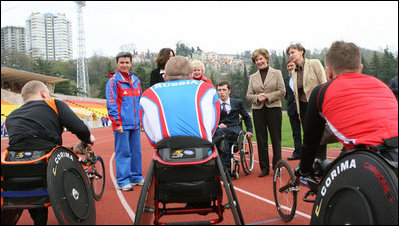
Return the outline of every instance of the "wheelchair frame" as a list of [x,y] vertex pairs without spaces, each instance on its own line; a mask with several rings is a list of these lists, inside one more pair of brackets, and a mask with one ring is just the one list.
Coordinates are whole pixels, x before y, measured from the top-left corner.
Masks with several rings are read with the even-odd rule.
[[[223,219],[223,213],[226,208],[231,210],[236,224],[245,224],[235,191],[229,175],[225,172],[216,148],[214,146],[210,155],[204,159],[198,161],[188,162],[167,162],[160,157],[158,149],[154,154],[138,201],[134,224],[137,225],[154,223],[155,225],[162,224],[168,224],[170,223],[161,222],[161,217],[168,215],[197,214],[205,215],[205,214],[213,212],[217,214],[217,218],[207,221],[182,222],[172,223],[170,224],[213,224],[220,223]],[[215,160],[217,173],[217,182],[223,182],[223,187],[226,193],[228,199],[228,203],[224,205],[222,203],[223,191],[216,199],[212,200],[211,206],[207,207],[194,207],[174,208],[167,208],[166,205],[173,203],[183,203],[181,202],[165,202],[157,200],[155,193],[158,185],[158,181],[156,177],[155,171],[158,163],[162,166],[200,166],[209,162]],[[184,202],[188,203],[193,200],[187,200]],[[162,204],[162,209],[160,206]]]
[[[231,162],[230,175],[231,175],[236,179],[240,178],[239,177],[240,169],[240,162],[245,175],[250,175],[254,167],[254,154],[252,142],[246,135],[246,131],[245,130],[241,130],[237,138],[237,140],[232,143],[230,148],[231,152]],[[237,158],[236,153],[238,153],[239,157],[239,159]]]
[[[103,194],[105,182],[105,173],[103,160],[100,156],[96,156],[92,151],[89,156],[87,147],[84,152],[85,158],[82,160],[72,149],[72,147],[68,147],[60,145],[58,145],[47,153],[35,159],[30,160],[26,161],[6,161],[7,157],[9,153],[7,149],[1,157],[1,165],[11,165],[16,166],[21,165],[36,164],[41,161],[45,160],[46,168],[47,171],[43,175],[43,177],[47,177],[49,161],[52,156],[54,152],[60,148],[64,148],[70,152],[75,156],[79,163],[82,167],[84,171],[84,177],[86,177],[88,182],[88,186],[92,193],[95,200],[99,200]],[[46,184],[44,190],[33,190],[26,191],[22,190],[18,191],[9,191],[11,192],[4,191],[3,186],[1,189],[2,196],[1,197],[1,209],[29,209],[45,207],[47,208],[53,205],[50,200],[50,195]],[[30,198],[34,198],[40,196],[44,196],[49,202],[38,204],[31,204],[9,205],[5,205],[4,198],[23,197]],[[96,178],[102,180],[101,187],[98,192],[94,191],[93,182]],[[103,171],[101,176],[97,171],[95,166],[99,165]],[[1,178],[2,184],[5,183],[2,174]],[[42,202],[41,200],[36,202],[38,203]],[[65,222],[58,222],[61,223],[67,223]]]

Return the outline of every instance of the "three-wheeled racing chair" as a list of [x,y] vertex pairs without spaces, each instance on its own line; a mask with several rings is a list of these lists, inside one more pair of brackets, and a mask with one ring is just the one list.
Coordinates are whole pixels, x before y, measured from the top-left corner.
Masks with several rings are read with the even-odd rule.
[[[231,210],[236,224],[244,224],[243,218],[230,176],[224,170],[217,151],[214,144],[198,137],[182,136],[177,136],[164,139],[158,143],[152,160],[138,201],[135,219],[135,225],[147,224],[197,224],[215,224],[223,221],[223,212],[227,209]],[[175,222],[167,222],[161,221],[161,217],[168,215],[193,214],[207,215],[209,213],[217,213],[217,218],[205,221]],[[228,199],[227,203],[223,205],[223,189]],[[185,205],[184,207],[179,207],[178,204]]]
[[46,208],[52,206],[55,216],[60,224],[95,224],[96,217],[94,201],[92,191],[87,177],[77,155],[69,148],[62,146],[57,146],[50,150],[33,150],[27,147],[25,151],[6,150],[1,157],[1,204],[2,218],[5,217],[7,210],[23,209]]

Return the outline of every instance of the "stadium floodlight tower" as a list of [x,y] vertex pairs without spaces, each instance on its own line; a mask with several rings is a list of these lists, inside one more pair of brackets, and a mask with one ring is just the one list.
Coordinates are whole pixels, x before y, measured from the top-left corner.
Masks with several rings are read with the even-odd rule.
[[77,95],[80,96],[84,96],[86,97],[90,96],[89,83],[89,79],[86,61],[85,39],[84,32],[83,15],[82,8],[86,5],[86,1],[74,1],[77,5],[78,28],[78,49],[77,70],[77,87],[79,91],[82,91]]

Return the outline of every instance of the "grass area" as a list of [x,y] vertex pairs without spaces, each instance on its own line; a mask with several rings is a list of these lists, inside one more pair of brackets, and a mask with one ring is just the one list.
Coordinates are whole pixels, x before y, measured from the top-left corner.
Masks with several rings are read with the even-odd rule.
[[[283,112],[282,116],[282,139],[281,143],[282,147],[287,147],[294,148],[294,142],[292,137],[292,133],[289,117],[286,112]],[[328,148],[342,148],[342,144],[339,142],[337,143],[328,144]],[[254,138],[251,140],[256,141],[256,136],[255,129],[253,129],[254,131]],[[270,134],[268,136],[268,144],[271,145]],[[303,138],[303,130],[302,132],[302,140]],[[254,126],[253,124],[253,128],[255,128]]]

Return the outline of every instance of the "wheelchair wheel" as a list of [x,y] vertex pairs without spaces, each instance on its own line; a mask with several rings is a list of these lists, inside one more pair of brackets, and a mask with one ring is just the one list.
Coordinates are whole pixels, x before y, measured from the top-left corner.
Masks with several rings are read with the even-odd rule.
[[276,165],[274,172],[273,181],[273,193],[274,191],[275,204],[279,214],[283,221],[287,222],[291,221],[294,216],[296,210],[297,200],[297,193],[298,191],[295,185],[295,177],[291,168],[289,164],[284,160],[280,160]]
[[398,225],[398,178],[394,171],[382,157],[372,151],[354,150],[346,153],[340,156],[333,162],[331,167],[323,176],[313,209],[310,224],[336,225],[341,225],[345,224],[356,225]]
[[155,181],[154,176],[155,162],[156,161],[152,160],[149,167],[146,178],[141,191],[137,205],[136,212],[135,220],[134,221],[134,225],[148,225],[153,223],[152,220],[154,216],[155,207],[154,204],[154,187]]
[[243,144],[240,151],[240,155],[242,167],[245,174],[247,175],[251,174],[252,171],[254,166],[254,157],[252,141],[245,135],[244,134],[245,138]]
[[96,214],[94,201],[89,180],[85,173],[81,164],[73,151],[64,147],[59,147],[54,151],[49,159],[47,167],[47,186],[51,203],[53,207],[53,210],[59,224],[76,224],[80,225],[85,224],[94,225],[96,221]]
[[103,194],[105,186],[105,175],[106,177],[105,170],[104,162],[102,158],[103,157],[97,156],[97,159],[95,164],[90,167],[92,167],[92,171],[90,179],[92,189],[94,198],[96,201],[100,200]]

